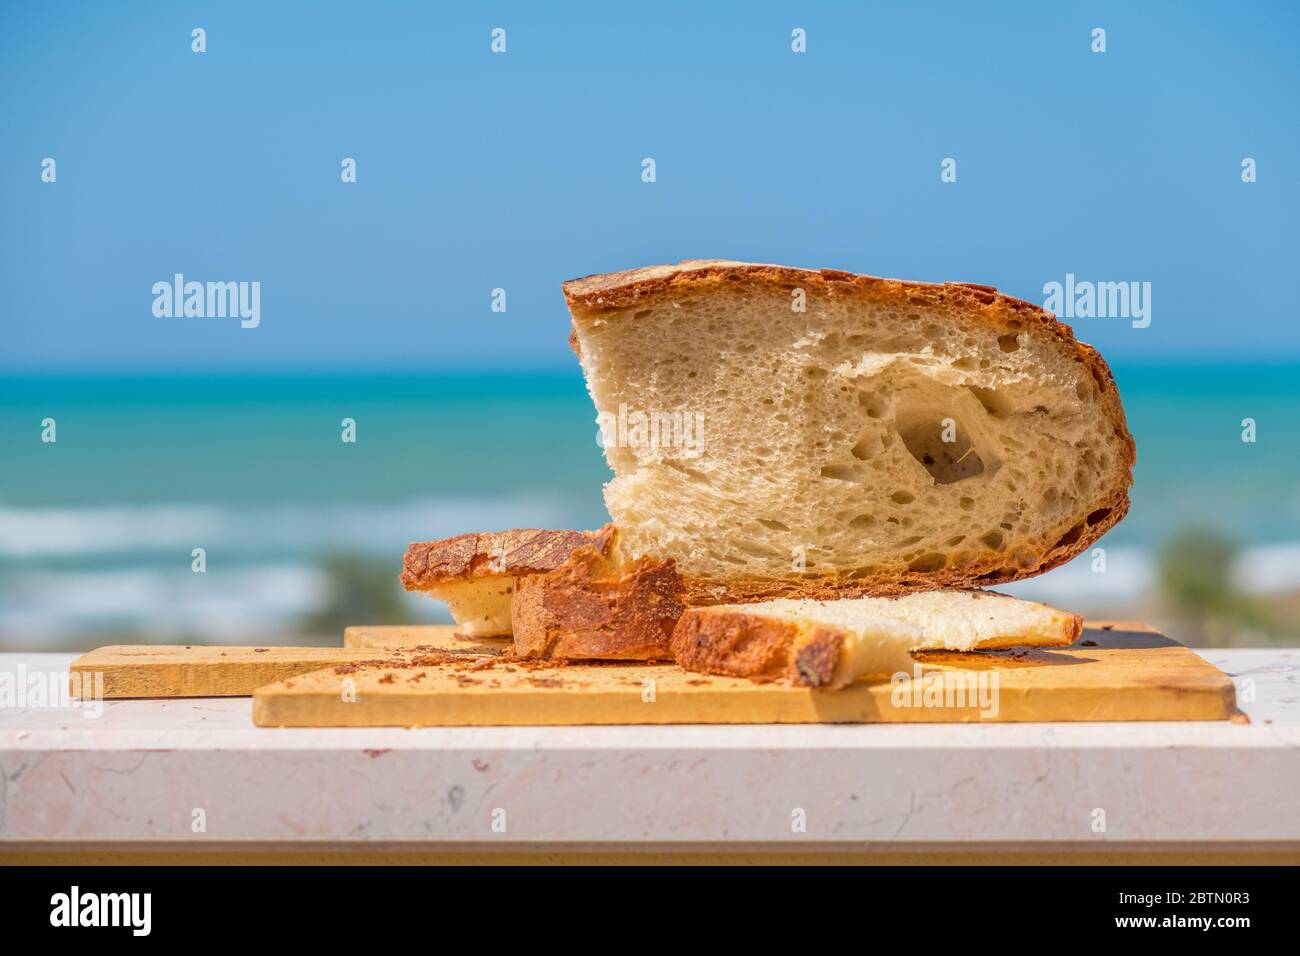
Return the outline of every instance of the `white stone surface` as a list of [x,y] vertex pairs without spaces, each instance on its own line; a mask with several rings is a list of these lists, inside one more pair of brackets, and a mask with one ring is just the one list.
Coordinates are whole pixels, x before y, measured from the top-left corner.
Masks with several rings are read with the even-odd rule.
[[[608,844],[657,847],[692,844],[875,847],[1068,845],[1072,847],[1212,845],[1217,848],[1300,843],[1300,650],[1214,650],[1201,653],[1236,679],[1241,704],[1252,722],[1042,724],[356,729],[264,729],[252,727],[249,699],[108,701],[98,719],[68,708],[0,708],[0,847],[118,845],[337,844],[451,846]],[[64,671],[74,655],[0,655],[0,671]],[[1098,811],[1105,811],[1105,832],[1094,831]],[[199,809],[207,829],[194,832]],[[795,831],[801,810],[807,829]]]

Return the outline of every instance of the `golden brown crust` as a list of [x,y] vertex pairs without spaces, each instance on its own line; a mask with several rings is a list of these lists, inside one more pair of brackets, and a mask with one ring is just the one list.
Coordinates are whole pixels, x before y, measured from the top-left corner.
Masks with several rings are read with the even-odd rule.
[[749,678],[759,683],[789,679],[792,670],[793,650],[802,628],[796,623],[753,614],[688,609],[678,620],[671,639],[672,656],[680,666],[691,671]]
[[[836,688],[834,676],[844,642],[851,634],[847,629],[813,622],[780,619],[760,614],[700,607],[687,609],[679,619],[670,642],[675,661],[686,670],[746,678],[759,682],[784,681],[794,686]],[[1057,635],[1041,635],[1031,642],[1019,637],[991,637],[976,644],[977,650],[995,650],[1027,646],[1066,646],[1075,642],[1084,630],[1082,616],[1060,611],[1071,619],[1070,629]]]
[[795,686],[826,687],[833,686],[833,677],[843,647],[844,635],[839,628],[817,625],[796,639],[790,654],[790,663],[787,677],[790,683]]
[[1136,453],[1112,373],[1095,349],[1076,340],[1072,329],[1038,306],[1000,293],[992,287],[970,283],[933,284],[880,278],[828,269],[814,270],[722,260],[687,260],[675,265],[659,265],[564,282],[563,290],[576,325],[579,320],[604,318],[666,298],[706,293],[732,285],[781,289],[803,288],[808,296],[855,297],[867,303],[927,305],[957,311],[999,330],[1015,331],[1031,328],[1055,337],[1073,358],[1086,368],[1099,390],[1102,409],[1120,443],[1124,479],[1113,494],[1041,554],[995,555],[966,567],[926,572],[889,572],[867,577],[860,574],[818,575],[794,573],[778,578],[719,576],[715,578],[691,577],[684,580],[688,605],[747,602],[776,597],[831,599],[839,597],[894,594],[934,588],[975,588],[1032,577],[1062,564],[1083,552],[1126,515]]
[[841,628],[781,620],[757,614],[688,609],[679,620],[673,634],[671,645],[674,659],[684,669],[698,672],[748,678],[757,682],[783,681],[795,686],[831,687],[846,632]]
[[407,591],[425,590],[445,581],[498,576],[516,576],[550,571],[561,566],[576,549],[592,546],[601,554],[611,554],[617,539],[614,525],[607,524],[595,532],[560,530],[517,529],[500,532],[464,534],[437,541],[411,543],[405,553],[400,581]]
[[561,567],[548,573],[524,576],[518,581],[510,609],[515,655],[524,658],[562,660],[672,660],[669,639],[684,607],[681,601],[681,582],[673,561],[640,557],[615,570],[604,555],[588,545],[573,552]]
[[929,283],[883,278],[831,269],[811,269],[723,260],[685,260],[676,265],[658,265],[570,280],[561,285],[571,312],[582,317],[596,317],[654,303],[661,298],[701,294],[731,285],[767,286],[786,291],[799,286],[810,296],[819,295],[838,296],[855,295],[872,302],[890,302],[905,299],[913,304],[982,307],[992,307],[1020,314],[1026,321],[1056,321],[1052,314],[1026,301],[1004,295],[991,286],[965,282]]

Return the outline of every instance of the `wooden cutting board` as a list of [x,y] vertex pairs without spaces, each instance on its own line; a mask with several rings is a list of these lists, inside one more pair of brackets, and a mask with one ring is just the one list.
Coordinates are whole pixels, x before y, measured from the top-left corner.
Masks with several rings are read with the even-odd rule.
[[326,667],[390,657],[391,653],[358,648],[312,647],[178,645],[116,645],[97,648],[76,659],[70,667],[74,692],[80,687],[96,687],[93,675],[102,674],[104,698],[249,696],[259,686]]
[[[732,723],[1222,720],[1235,714],[1235,690],[1231,679],[1186,647],[1141,624],[1090,624],[1080,641],[1069,648],[976,652],[929,652],[919,656],[920,676],[907,682],[859,684],[837,691],[821,691],[697,674],[669,665],[597,665],[527,666],[486,652],[452,663],[420,663],[419,658],[380,665],[343,665],[287,679],[255,690],[253,716],[257,726],[441,726]],[[448,629],[354,629],[352,639],[464,648]]]
[[431,651],[471,655],[497,655],[510,647],[509,639],[470,640],[459,636],[455,626],[347,628],[343,647],[230,646],[226,645],[114,645],[97,648],[76,659],[70,667],[72,693],[95,688],[94,675],[103,675],[102,693],[106,699],[123,698],[248,696],[259,686],[323,668]]
[[509,648],[511,638],[470,638],[461,634],[458,625],[426,625],[422,626],[355,626],[345,628],[343,647],[353,649],[367,649],[390,652],[412,651],[417,653],[422,649],[476,649],[484,653],[499,653]]

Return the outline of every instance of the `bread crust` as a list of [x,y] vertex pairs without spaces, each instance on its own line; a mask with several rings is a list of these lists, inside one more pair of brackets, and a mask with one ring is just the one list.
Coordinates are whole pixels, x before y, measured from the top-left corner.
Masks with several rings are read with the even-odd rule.
[[[834,675],[844,643],[851,633],[848,629],[819,623],[780,619],[755,613],[702,607],[687,609],[679,619],[670,642],[675,661],[686,670],[746,678],[759,682],[784,681],[794,686],[835,688]],[[975,650],[992,650],[1026,646],[1066,646],[1075,642],[1083,631],[1083,618],[1063,611],[1073,620],[1070,630],[1060,635],[1028,642],[1020,639],[994,637],[978,643]]]
[[499,577],[514,577],[551,571],[561,566],[576,549],[590,547],[603,556],[612,554],[618,534],[611,523],[595,531],[516,529],[500,532],[463,534],[436,541],[410,543],[404,557],[400,581],[407,591],[425,590],[449,581]]
[[[698,672],[743,677],[759,682],[768,682],[791,679],[795,672],[793,668],[794,648],[803,630],[798,623],[754,614],[688,609],[677,622],[671,641],[672,658],[684,669]],[[837,659],[840,635],[832,635],[833,655]]]
[[[603,319],[668,298],[705,293],[727,287],[782,289],[784,293],[798,286],[812,296],[853,297],[870,304],[895,305],[901,303],[939,307],[961,313],[1002,333],[1030,329],[1052,336],[1087,371],[1099,390],[1102,411],[1118,439],[1124,478],[1113,492],[1050,548],[1038,555],[1000,555],[959,568],[947,567],[934,572],[887,572],[866,576],[852,571],[828,574],[791,572],[778,578],[721,575],[714,577],[687,576],[684,597],[689,605],[750,602],[777,597],[829,599],[856,596],[885,596],[932,588],[976,588],[1037,576],[1084,552],[1127,514],[1136,452],[1112,372],[1095,348],[1077,341],[1071,328],[1037,305],[1000,293],[992,286],[955,282],[936,284],[882,278],[830,269],[814,270],[722,260],[686,260],[676,265],[660,265],[569,280],[562,288],[574,320],[570,343],[582,360],[576,330],[580,320]],[[636,321],[627,315],[620,321]]]
[[774,621],[760,621],[757,617],[742,615],[709,615],[688,610],[678,621],[671,639],[671,647],[674,658],[681,667],[696,672],[748,677],[758,682],[769,682],[783,678],[787,673],[789,649],[792,645],[796,627],[792,622]]
[[616,569],[595,547],[587,546],[575,550],[560,568],[550,572],[522,577],[517,583],[510,609],[515,657],[560,660],[672,660],[670,637],[684,607],[681,601],[681,580],[672,561],[640,557]]

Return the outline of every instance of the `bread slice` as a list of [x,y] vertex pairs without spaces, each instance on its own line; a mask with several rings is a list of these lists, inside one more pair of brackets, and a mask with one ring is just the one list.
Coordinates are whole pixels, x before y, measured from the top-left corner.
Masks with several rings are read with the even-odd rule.
[[689,670],[751,678],[760,681],[784,680],[799,686],[838,688],[860,679],[887,678],[900,671],[912,674],[912,650],[942,649],[960,651],[1027,646],[1068,645],[1082,633],[1082,618],[1046,605],[982,591],[933,591],[890,597],[869,597],[834,600],[780,599],[751,604],[689,608],[679,620],[671,642],[677,663]]
[[607,506],[627,552],[675,559],[691,605],[787,596],[824,598],[1003,582],[1040,573],[1083,551],[1125,515],[1135,454],[1113,378],[1100,356],[1044,310],[981,285],[904,283],[843,272],[717,261],[692,261],[570,281],[563,287],[573,318],[572,338],[605,434],[605,454],[615,476],[604,489]]
[[672,562],[643,557],[619,565],[590,546],[574,551],[561,567],[548,573],[521,577],[517,584],[511,608],[514,653],[518,657],[561,660],[671,660],[670,637],[684,608],[681,602],[681,581]]
[[608,524],[595,532],[521,529],[500,532],[464,534],[437,541],[410,543],[404,557],[401,582],[405,590],[423,592],[444,601],[453,617],[469,637],[511,636],[511,596],[520,575],[543,573],[560,567],[576,549],[589,547],[603,556],[613,553],[617,537],[614,527]]

